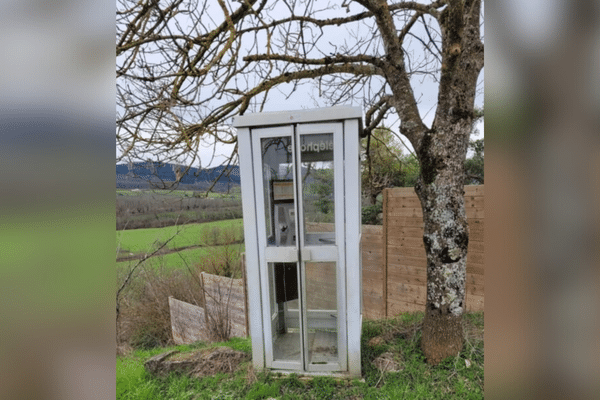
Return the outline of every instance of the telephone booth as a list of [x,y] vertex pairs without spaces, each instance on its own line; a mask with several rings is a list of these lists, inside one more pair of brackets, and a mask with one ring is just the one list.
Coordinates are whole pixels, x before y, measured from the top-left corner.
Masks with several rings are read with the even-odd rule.
[[337,374],[347,376],[360,376],[360,339],[362,319],[362,289],[360,240],[361,230],[359,132],[362,127],[362,110],[354,107],[333,107],[324,109],[250,114],[236,117],[233,122],[237,130],[243,206],[250,328],[254,368],[306,374]]

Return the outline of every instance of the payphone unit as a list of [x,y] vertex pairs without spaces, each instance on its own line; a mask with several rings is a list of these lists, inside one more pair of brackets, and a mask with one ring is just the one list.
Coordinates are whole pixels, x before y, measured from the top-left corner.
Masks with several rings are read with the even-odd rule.
[[236,117],[233,124],[237,128],[243,203],[250,324],[254,367],[298,373],[330,373],[356,376],[360,374],[361,289],[360,232],[360,188],[359,133],[362,115],[361,109],[353,107],[333,107],[323,109],[253,114]]

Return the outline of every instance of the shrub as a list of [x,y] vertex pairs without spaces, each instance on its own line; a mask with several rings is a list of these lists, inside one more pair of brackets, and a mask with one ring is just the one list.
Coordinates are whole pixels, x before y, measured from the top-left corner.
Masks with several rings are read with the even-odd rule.
[[377,203],[374,205],[362,207],[362,225],[381,225],[382,221],[379,218],[379,214],[383,212],[382,203]]
[[168,297],[172,296],[182,301],[201,306],[201,287],[198,279],[194,279],[188,272],[177,270],[167,272],[162,269],[147,268],[143,270],[130,285],[123,299],[118,324],[118,343],[127,343],[136,348],[151,348],[172,344],[171,324]]
[[117,229],[133,229],[170,226],[179,223],[207,222],[228,219],[242,218],[242,207],[240,198],[233,196],[222,198],[190,197],[152,192],[132,196],[116,196],[116,203]]
[[171,296],[181,301],[204,307],[208,315],[208,334],[215,340],[223,341],[229,339],[229,299],[217,299],[217,307],[205,308],[203,290],[199,275],[202,271],[218,275],[235,278],[241,277],[241,266],[239,258],[239,247],[244,235],[241,227],[230,227],[222,230],[216,227],[208,230],[202,238],[214,245],[220,245],[202,263],[186,269],[170,270],[161,262],[148,268],[143,260],[140,264],[131,264],[129,269],[125,268],[118,271],[119,288],[124,287],[117,295],[117,344],[121,346],[127,344],[136,348],[150,348],[172,344],[171,322],[168,297]]

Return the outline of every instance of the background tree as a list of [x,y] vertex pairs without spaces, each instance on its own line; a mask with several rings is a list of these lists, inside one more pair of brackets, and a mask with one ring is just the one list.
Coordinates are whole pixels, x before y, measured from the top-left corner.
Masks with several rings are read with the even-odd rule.
[[[294,0],[191,1],[119,0],[117,7],[117,144],[120,159],[147,153],[163,158],[187,156],[192,163],[202,141],[235,143],[236,137],[227,124],[229,118],[247,111],[262,111],[271,96],[291,96],[306,83],[313,84],[312,96],[315,105],[349,103],[362,104],[366,109],[364,134],[369,135],[390,113],[399,117],[401,134],[408,139],[415,150],[421,169],[415,188],[423,208],[424,240],[427,257],[427,301],[421,345],[428,362],[435,364],[448,356],[456,355],[462,347],[468,229],[464,206],[464,165],[474,116],[474,105],[478,78],[484,63],[484,48],[480,28],[482,16],[481,0],[437,0],[426,4],[410,1],[358,0],[338,3]],[[418,107],[420,94],[414,88],[424,80],[436,84],[437,98],[433,122],[426,124]]]
[[322,169],[314,169],[311,171],[313,182],[308,184],[307,191],[308,193],[312,194],[315,199],[314,201],[314,205],[318,211],[325,216],[328,215],[333,218],[332,212],[333,210],[333,192],[334,178],[333,169],[327,168]]
[[383,210],[383,203],[381,194],[385,188],[415,186],[419,173],[418,161],[414,154],[403,154],[403,145],[389,128],[380,127],[373,130],[369,136],[361,140],[364,155],[361,174],[363,200],[362,213],[362,224],[378,225],[382,224],[381,214]]
[[417,176],[411,168],[411,160],[408,156],[403,154],[402,145],[398,140],[390,129],[381,127],[373,130],[371,134],[366,138],[362,139],[362,145],[364,149],[365,156],[362,167],[362,191],[367,201],[367,205],[373,205],[377,202],[377,198],[385,188],[404,186],[414,186]]
[[474,153],[472,157],[466,159],[465,164],[465,185],[480,184],[484,184],[484,139],[479,139],[469,142],[469,147]]

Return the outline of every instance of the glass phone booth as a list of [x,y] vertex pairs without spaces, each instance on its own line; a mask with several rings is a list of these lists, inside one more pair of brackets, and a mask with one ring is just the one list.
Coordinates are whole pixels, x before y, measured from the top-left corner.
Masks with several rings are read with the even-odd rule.
[[254,368],[309,374],[336,374],[360,377],[360,338],[362,318],[361,311],[360,190],[359,132],[362,122],[362,110],[354,107],[333,107],[323,109],[252,114],[236,117],[233,124],[237,128],[243,205],[250,325]]

